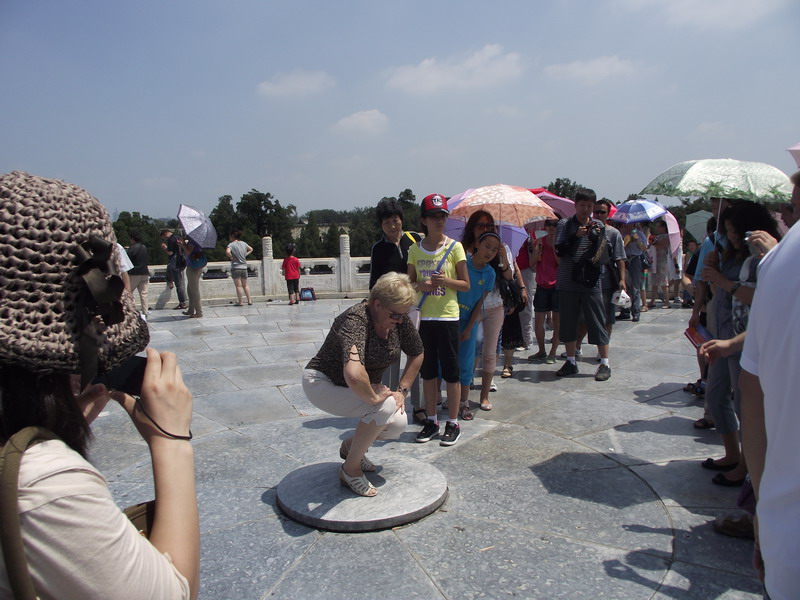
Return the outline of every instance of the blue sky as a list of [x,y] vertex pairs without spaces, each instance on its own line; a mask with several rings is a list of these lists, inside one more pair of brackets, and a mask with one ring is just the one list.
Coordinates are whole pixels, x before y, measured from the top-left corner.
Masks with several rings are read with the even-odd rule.
[[499,183],[536,187],[565,176],[619,202],[643,187],[660,172],[682,160],[725,157],[767,162],[790,174],[796,166],[785,149],[800,141],[800,34],[800,4],[795,0],[601,0],[389,1],[145,0],[127,3],[104,0],[3,0],[0,4],[0,57],[1,171],[23,170],[80,184],[113,210],[134,210],[153,216],[174,215],[181,202],[210,211],[223,193],[237,198],[252,188],[271,193],[284,204],[294,204],[301,214],[311,209],[367,206],[410,187],[419,198],[429,193],[455,194],[467,188]]

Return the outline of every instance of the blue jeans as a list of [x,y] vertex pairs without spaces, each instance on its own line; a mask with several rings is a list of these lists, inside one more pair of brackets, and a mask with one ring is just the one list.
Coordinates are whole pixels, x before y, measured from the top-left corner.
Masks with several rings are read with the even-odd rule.
[[179,303],[181,305],[186,304],[187,299],[184,281],[184,270],[176,268],[175,260],[171,259],[167,266],[167,281],[174,283]]
[[630,283],[627,290],[632,302],[631,309],[631,313],[634,317],[640,315],[641,309],[641,295],[640,291],[642,282],[642,274],[643,276],[642,264],[640,255],[635,255],[628,258],[628,271]]

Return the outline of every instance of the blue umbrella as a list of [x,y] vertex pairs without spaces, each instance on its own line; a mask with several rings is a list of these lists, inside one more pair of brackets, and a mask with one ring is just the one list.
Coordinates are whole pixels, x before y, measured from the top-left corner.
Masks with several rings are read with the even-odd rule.
[[617,210],[610,218],[610,220],[622,223],[644,222],[651,221],[667,213],[667,209],[658,202],[644,199],[627,201],[617,206]]

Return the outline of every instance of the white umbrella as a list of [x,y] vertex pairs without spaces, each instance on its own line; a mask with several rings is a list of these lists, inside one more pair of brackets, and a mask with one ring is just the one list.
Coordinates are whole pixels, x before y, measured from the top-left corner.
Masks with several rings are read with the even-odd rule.
[[641,194],[690,195],[699,196],[736,198],[765,201],[786,201],[791,195],[792,188],[787,175],[775,167],[764,163],[743,161],[731,159],[704,159],[681,162],[669,168],[654,179],[642,190]]
[[179,210],[177,217],[187,236],[201,248],[215,248],[217,240],[217,234],[215,229],[209,218],[200,210],[192,206],[181,204]]
[[791,147],[786,150],[792,155],[797,165],[800,169],[800,142]]
[[685,228],[694,238],[699,243],[706,235],[706,227],[709,218],[713,216],[711,212],[703,210],[701,210],[687,215],[686,220]]

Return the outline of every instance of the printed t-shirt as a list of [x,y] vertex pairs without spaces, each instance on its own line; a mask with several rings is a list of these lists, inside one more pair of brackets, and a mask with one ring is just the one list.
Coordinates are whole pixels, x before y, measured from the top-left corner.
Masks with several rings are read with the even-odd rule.
[[492,266],[487,263],[482,269],[477,269],[473,264],[473,256],[466,257],[469,276],[470,286],[470,290],[466,292],[457,291],[457,295],[460,311],[460,319],[463,321],[468,321],[475,306],[480,300],[485,292],[493,290],[494,286],[496,275]]
[[[412,245],[409,251],[408,264],[415,268],[417,281],[421,282],[429,280],[450,245],[454,244],[441,269],[444,275],[452,279],[457,279],[456,265],[462,261],[466,261],[466,256],[462,244],[446,238],[445,242],[436,252],[430,252],[421,247],[419,243]],[[427,295],[420,312],[421,320],[431,320],[454,321],[459,320],[459,311],[457,294],[454,289],[442,286],[439,287]]]

